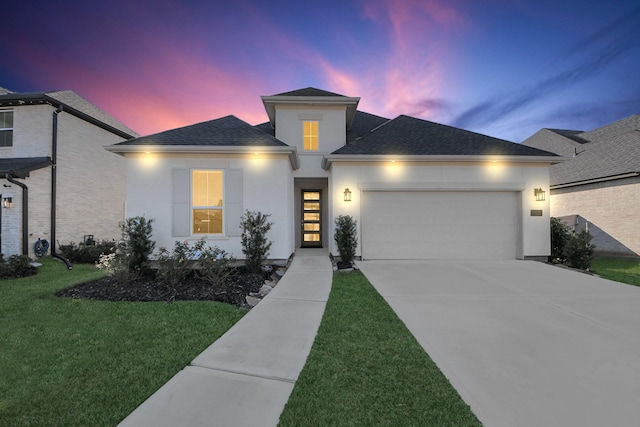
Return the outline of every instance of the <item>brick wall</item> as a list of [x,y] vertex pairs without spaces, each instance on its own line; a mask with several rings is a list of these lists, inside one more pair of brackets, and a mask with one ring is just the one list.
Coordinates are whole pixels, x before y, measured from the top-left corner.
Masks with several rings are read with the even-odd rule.
[[[62,111],[58,116],[57,212],[56,239],[59,243],[82,242],[84,234],[93,234],[96,240],[121,238],[119,222],[123,220],[126,189],[125,159],[107,151],[102,147],[119,142],[124,139]],[[0,157],[30,157],[51,156],[53,107],[45,105],[14,107],[14,140],[13,147],[0,150]],[[29,234],[28,239],[29,255],[33,257],[33,246],[38,238],[51,240],[51,166],[31,172],[28,178],[21,180],[29,188]],[[3,197],[12,196],[14,208],[2,210],[2,252],[6,255],[22,253],[22,192],[19,187],[2,180],[8,187],[0,187]]]
[[624,255],[640,255],[640,177],[625,179],[559,189],[551,191],[551,215],[555,217],[578,215],[589,223],[589,230],[594,237],[593,242],[596,246],[596,251],[602,253]]

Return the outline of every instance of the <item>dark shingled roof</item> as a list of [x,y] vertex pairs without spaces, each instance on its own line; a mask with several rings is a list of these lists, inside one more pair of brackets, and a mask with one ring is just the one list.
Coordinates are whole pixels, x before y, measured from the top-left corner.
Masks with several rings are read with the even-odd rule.
[[337,94],[319,89],[311,87],[305,88],[287,92],[274,95],[272,96],[298,96],[302,97],[306,96],[313,97],[320,97],[324,96],[329,97],[344,97],[344,95]]
[[172,145],[176,146],[185,145],[220,146],[288,146],[270,135],[232,115],[221,118],[171,130],[122,142],[114,145]]
[[50,157],[32,157],[28,158],[4,158],[0,159],[0,178],[6,178],[9,174],[17,178],[25,178],[29,176],[30,172],[39,169],[52,165],[52,162]]
[[333,152],[332,154],[376,155],[493,155],[526,156],[556,156],[555,154],[492,137],[487,136],[457,128],[407,116],[401,115],[360,138]]
[[366,135],[374,129],[389,121],[389,119],[364,112],[356,111],[353,122],[347,133],[347,143],[351,142]]

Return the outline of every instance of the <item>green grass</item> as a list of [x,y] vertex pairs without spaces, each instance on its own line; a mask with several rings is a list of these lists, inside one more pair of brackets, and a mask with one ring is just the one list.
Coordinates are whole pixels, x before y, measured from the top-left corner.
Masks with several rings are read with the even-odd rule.
[[45,258],[37,276],[20,279],[0,281],[0,426],[114,426],[241,318],[246,312],[230,305],[213,302],[139,303],[74,300],[54,297],[54,293],[69,286],[99,277],[103,274],[89,265],[75,265],[73,271],[67,271],[64,264]]
[[321,426],[337,425],[344,426],[409,426],[480,425],[478,420],[404,325],[362,274],[357,272],[335,274],[332,289],[320,328],[309,357],[280,419],[280,426],[316,425]]
[[590,269],[593,272],[604,278],[637,286],[640,286],[640,260],[634,259],[597,258],[592,260]]

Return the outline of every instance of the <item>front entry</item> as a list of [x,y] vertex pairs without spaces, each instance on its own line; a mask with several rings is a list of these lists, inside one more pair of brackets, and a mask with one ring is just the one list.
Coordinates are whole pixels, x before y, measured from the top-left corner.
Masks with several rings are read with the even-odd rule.
[[301,214],[301,234],[302,238],[301,247],[306,248],[314,247],[317,248],[322,247],[322,190],[302,190],[301,197],[302,201],[301,205],[302,209]]

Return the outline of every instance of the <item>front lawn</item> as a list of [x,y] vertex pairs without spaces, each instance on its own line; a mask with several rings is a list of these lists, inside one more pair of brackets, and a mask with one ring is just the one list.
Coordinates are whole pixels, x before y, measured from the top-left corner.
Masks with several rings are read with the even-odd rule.
[[404,426],[481,425],[469,408],[419,344],[392,310],[361,273],[355,272],[334,274],[333,286],[323,319],[309,357],[280,419],[280,426],[316,425],[373,426]]
[[591,271],[596,274],[607,279],[638,286],[640,286],[640,260],[634,259],[597,258],[592,260],[591,265]]
[[242,317],[246,311],[227,304],[205,301],[181,301],[172,303],[88,301],[54,297],[54,293],[75,284],[101,277],[103,273],[88,265],[77,265],[69,272],[62,263],[46,258],[37,275],[22,279],[0,281],[0,426],[114,426]]

